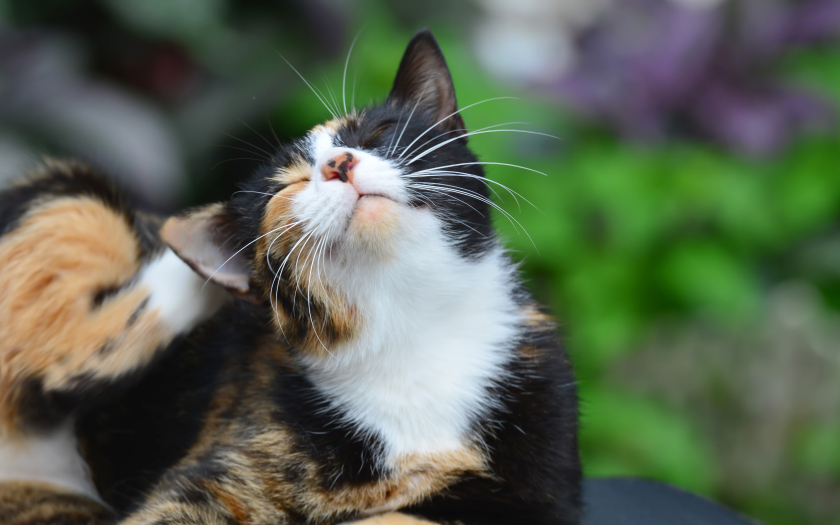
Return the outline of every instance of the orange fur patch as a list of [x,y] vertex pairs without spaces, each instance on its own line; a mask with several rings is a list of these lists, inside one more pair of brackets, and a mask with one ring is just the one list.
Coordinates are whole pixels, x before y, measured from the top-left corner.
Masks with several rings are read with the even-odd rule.
[[[251,485],[247,490],[253,499],[257,494],[264,494],[274,508],[294,508],[310,517],[314,521],[328,522],[338,516],[359,514],[366,516],[397,510],[424,500],[453,483],[463,474],[486,475],[485,459],[478,452],[464,450],[451,453],[407,458],[389,474],[377,481],[358,485],[351,484],[333,488],[325,488],[323,475],[318,464],[300,453],[294,445],[296,441],[294,432],[284,426],[260,433],[235,452],[231,452],[225,462],[230,468],[231,479],[247,479]],[[300,473],[296,479],[288,480],[285,467],[295,465]],[[251,503],[253,509],[265,507],[265,503]]]
[[247,523],[252,521],[250,518],[250,514],[247,510],[245,503],[235,496],[224,491],[215,486],[211,487],[211,493],[216,497],[221,504],[233,518],[236,523]]
[[[0,428],[13,429],[17,418],[17,398],[22,381],[33,378],[40,379],[45,389],[73,388],[72,379],[84,373],[93,378],[116,376],[148,362],[160,344],[171,339],[153,313],[138,310],[150,292],[142,289],[132,289],[109,298],[97,309],[92,303],[98,292],[125,284],[139,269],[139,247],[131,226],[117,212],[91,198],[60,198],[45,203],[31,210],[16,229],[0,239],[0,303],[0,379]],[[142,314],[128,327],[128,321],[138,311]]]
[[370,251],[375,253],[381,258],[395,258],[393,237],[400,223],[400,215],[397,203],[385,198],[376,196],[361,197],[356,207],[348,232],[354,238],[361,243]]
[[536,305],[528,305],[523,310],[523,318],[528,326],[533,327],[552,327],[556,324],[556,320],[550,315],[544,312]]
[[[319,275],[317,243],[313,238],[299,242],[305,234],[298,225],[291,226],[295,221],[292,211],[293,197],[305,188],[309,178],[309,166],[293,162],[292,167],[278,174],[278,180],[283,182],[294,181],[269,200],[262,221],[262,232],[267,233],[277,229],[276,234],[268,234],[257,242],[256,259],[260,265],[265,261],[267,253],[271,250],[271,255],[285,261],[292,281],[281,284],[311,300],[316,301],[325,307],[333,330],[342,338],[349,337],[359,329],[359,316],[355,308],[347,303],[345,298],[323,282]],[[326,354],[323,344],[332,343],[317,329],[324,324],[322,319],[312,319],[314,327],[301,346],[313,352]],[[291,321],[284,311],[276,311],[275,321],[283,332]],[[271,294],[271,287],[279,283],[265,282],[264,286],[266,293]],[[294,248],[294,253],[289,253]]]
[[306,161],[300,158],[296,158],[290,162],[287,167],[278,168],[273,179],[285,185],[292,185],[301,182],[308,182],[311,177],[313,169]]
[[312,131],[316,132],[319,131],[325,131],[331,134],[335,134],[340,128],[348,124],[348,119],[344,117],[338,118],[327,121],[322,124],[315,126]]
[[[401,513],[390,513],[352,522],[353,524],[360,525],[405,525],[428,524],[436,523],[424,519]],[[350,522],[345,522],[349,525]]]

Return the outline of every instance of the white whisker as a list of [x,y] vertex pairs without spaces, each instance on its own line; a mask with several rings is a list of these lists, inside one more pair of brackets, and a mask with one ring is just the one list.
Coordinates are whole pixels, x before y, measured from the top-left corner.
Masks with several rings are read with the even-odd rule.
[[[265,152],[255,151],[241,147],[223,144],[217,146],[223,148],[232,149],[248,153],[254,155],[259,156],[262,162],[266,162],[270,163],[272,159],[269,158]],[[240,141],[242,140],[230,135],[233,138]],[[253,147],[250,143],[244,142],[247,144]],[[223,133],[227,135],[226,133],[222,132]]]
[[315,87],[305,79],[302,75],[283,55],[279,53],[279,51],[275,50],[277,53],[287,64],[301,79],[312,91],[319,100],[333,117],[334,119],[338,119],[338,115],[330,108],[325,99]]
[[[440,194],[457,201],[472,209],[477,213],[483,217],[485,215],[473,206],[443,190],[439,190],[431,187],[424,184],[414,184],[409,187],[414,188],[426,189],[427,191],[431,191]],[[431,184],[430,182],[425,184]]]
[[[261,153],[266,155],[266,157],[269,161],[274,157],[271,153],[266,151],[258,146],[233,135],[229,133],[219,130],[223,134],[227,136],[254,148]],[[257,153],[253,151],[243,150],[252,153]],[[235,149],[234,147],[230,146],[225,146],[230,148]]]
[[270,197],[283,199],[285,200],[294,201],[294,199],[292,198],[282,196],[265,192],[254,191],[250,190],[237,190],[232,195],[240,193],[251,193],[265,195]]
[[[399,136],[396,141],[396,147],[398,148],[402,137],[415,111],[421,102],[424,96],[429,84],[432,80],[428,80],[425,84],[420,96],[412,109],[404,126]],[[390,154],[390,148],[389,150],[389,156]]]
[[268,144],[270,148],[276,147],[261,134],[255,129],[241,119],[237,118],[238,121],[249,129],[262,139]]
[[322,265],[324,265],[325,261],[327,242],[327,237],[325,236],[323,240],[318,261],[318,266],[317,275],[321,289],[326,299],[327,304],[325,306],[325,313],[322,325],[322,330],[324,329],[330,309],[332,306],[332,302],[330,297],[323,282],[322,271]]
[[277,235],[272,241],[266,251],[266,262],[269,269],[272,273],[275,273],[271,265],[269,258],[274,243],[285,233],[291,228],[303,222],[304,221],[300,220],[299,221],[289,224],[288,223],[281,227],[285,229]]
[[358,70],[357,68],[354,72],[353,86],[351,103],[351,107],[352,107],[354,112],[356,111],[355,108],[355,101],[356,85],[356,81]]
[[276,298],[274,290],[275,288],[275,281],[277,284],[277,289],[279,293],[280,279],[280,272],[274,275],[271,283],[269,291],[269,299],[271,307],[275,314],[276,323],[288,345],[289,341],[284,331],[281,323],[279,317],[279,303]]
[[470,136],[490,133],[509,132],[516,132],[544,136],[560,140],[558,137],[545,133],[525,130],[505,129],[500,130],[496,129],[489,130],[483,130],[470,132],[458,137],[447,140],[428,149],[414,157],[414,158],[405,164],[409,165],[430,153],[456,140]]
[[[318,341],[327,353],[334,358],[335,357],[329,350],[323,342],[314,324],[314,319],[312,318],[311,307],[311,301],[312,283],[311,278],[314,265],[314,259],[317,248],[317,244],[315,250],[311,250],[307,258],[312,260],[309,264],[309,273],[307,285],[307,296],[306,294],[308,315],[313,332]],[[295,263],[297,267],[300,255],[298,255],[298,261]],[[296,288],[295,297],[296,298],[298,292]],[[298,287],[301,280],[298,278]],[[324,315],[327,315],[325,310]]]
[[[309,280],[309,296],[307,297],[308,307],[308,316],[314,333],[319,342],[328,354],[335,358],[335,357],[327,348],[321,339],[315,326],[311,311],[311,295],[312,283],[311,279],[312,271],[315,262],[314,260],[319,248],[324,243],[325,239],[322,239],[321,243],[316,247],[316,251],[313,252],[313,260],[310,267]],[[324,314],[324,323],[326,323],[326,318],[328,314],[325,306]]]
[[[424,171],[444,169],[454,167],[474,165],[496,165],[517,168],[536,173],[548,177],[546,173],[530,168],[524,166],[507,163],[482,161],[478,161],[474,162],[460,163],[443,166],[438,166],[424,170]],[[482,128],[482,130],[491,128]]]
[[[403,150],[403,154],[418,140],[427,133],[433,129],[439,124],[450,118],[455,115],[465,110],[475,106],[481,104],[492,101],[508,99],[516,99],[516,97],[497,97],[489,99],[474,103],[459,109],[443,118],[438,121],[418,136]],[[402,158],[402,153],[401,155],[397,158]]]
[[[389,146],[386,152],[386,157],[391,155],[390,154],[391,150],[394,144],[396,133],[394,133],[393,135],[392,133],[392,138],[389,144]],[[399,127],[401,120],[402,115],[400,112],[396,126]]]
[[333,106],[337,115],[341,115],[342,114],[338,103],[336,95],[334,91],[328,78],[324,74],[324,78],[327,87],[327,91],[330,95]]
[[[346,76],[350,58],[354,47],[357,41],[361,34],[362,30],[360,30],[352,42],[347,55],[344,68],[342,82],[342,99],[344,110],[344,114],[347,115],[346,96]],[[351,102],[351,108],[353,105]]]
[[[428,174],[421,172],[417,172],[405,176],[408,178],[415,178],[420,179],[445,176],[455,176],[476,179],[485,182],[495,182],[475,175],[458,172],[443,171]],[[500,201],[505,202],[502,197],[492,186],[488,186],[488,188]],[[511,193],[516,202],[518,203],[517,197]]]
[[[290,257],[294,252],[298,245],[308,237],[315,231],[313,230],[306,234],[301,237],[293,246],[282,262],[280,266],[276,272],[281,274],[285,266]],[[270,246],[269,249],[270,252]]]
[[208,277],[203,286],[205,286],[216,274],[226,264],[231,260],[237,255],[259,240],[273,233],[282,228],[282,226],[266,233],[256,238],[238,250],[225,261]]
[[483,196],[474,192],[461,188],[439,183],[429,182],[424,182],[423,185],[432,185],[439,188],[445,188],[441,191],[447,191],[467,196],[469,196],[487,204],[500,212],[506,217],[517,232],[517,225],[524,232],[531,242],[535,249],[539,255],[539,251],[530,235],[527,231],[512,215],[490,200]]
[[[511,189],[505,185],[496,181],[483,177],[472,174],[462,172],[446,171],[441,171],[429,172],[428,169],[408,175],[407,177],[412,178],[422,178],[434,176],[437,174],[446,174],[450,176],[458,176],[476,179],[491,184],[495,184],[508,192],[514,199],[521,210],[521,206],[519,206],[519,199],[521,199],[542,213],[537,206],[519,193]],[[497,195],[499,195],[490,186],[489,188]]]
[[[296,299],[300,291],[300,285],[302,276],[301,271],[305,271],[305,263],[302,267],[300,264],[300,258],[307,243],[304,242],[300,249],[296,258],[293,270],[297,275],[297,281],[294,295],[293,296],[293,310],[296,304]],[[306,236],[310,241],[316,231],[315,230],[311,230]],[[311,253],[311,249],[307,255],[307,259]],[[306,263],[306,258],[303,262]]]
[[276,147],[281,148],[282,144],[271,122],[270,116],[267,115],[267,122],[269,125],[273,137],[277,143]]
[[[428,144],[437,140],[445,135],[449,135],[453,133],[459,133],[463,130],[449,130],[451,131],[442,132],[424,142],[416,147],[414,151],[420,150],[424,146]],[[501,126],[513,125],[520,124],[528,124],[528,122],[515,121],[511,122],[503,123],[484,127],[473,131],[481,131],[489,129],[497,128]],[[407,146],[403,152],[404,154],[408,148]]]

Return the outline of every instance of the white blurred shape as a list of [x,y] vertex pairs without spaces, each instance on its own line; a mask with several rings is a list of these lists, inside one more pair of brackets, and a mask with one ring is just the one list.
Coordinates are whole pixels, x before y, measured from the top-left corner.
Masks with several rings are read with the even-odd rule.
[[13,180],[19,177],[27,167],[31,166],[38,160],[38,156],[30,149],[28,145],[12,134],[4,132],[0,132],[0,190],[4,189]]
[[686,7],[698,9],[712,9],[717,7],[723,4],[727,0],[669,0],[672,2]]
[[0,98],[0,115],[20,126],[44,137],[63,147],[69,152],[99,166],[147,201],[161,207],[168,207],[178,202],[186,178],[180,143],[165,115],[152,104],[106,83],[84,78],[84,52],[73,40],[46,33],[33,33],[21,37],[14,52],[0,63],[0,68],[5,96]]
[[477,0],[487,16],[478,25],[474,34],[474,49],[481,63],[493,74],[519,84],[544,83],[559,77],[573,65],[575,58],[573,40],[576,31],[591,24],[614,0],[520,0],[513,2],[505,0]]
[[566,33],[535,30],[526,24],[514,20],[510,21],[494,20],[483,24],[478,29],[475,36],[476,52],[480,61],[491,73],[503,77],[516,83],[546,82],[562,74],[573,62],[573,49]]

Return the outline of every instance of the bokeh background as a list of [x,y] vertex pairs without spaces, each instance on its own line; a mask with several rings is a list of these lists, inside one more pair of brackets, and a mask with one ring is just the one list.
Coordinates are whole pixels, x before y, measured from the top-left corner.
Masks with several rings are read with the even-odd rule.
[[[163,212],[226,197],[279,140],[295,137],[329,114],[280,56],[286,56],[318,89],[359,105],[385,97],[406,43],[416,28],[433,28],[450,62],[461,106],[506,95],[464,111],[470,129],[494,125],[557,135],[558,139],[523,133],[493,133],[472,137],[471,145],[484,160],[522,165],[548,174],[490,165],[489,177],[512,188],[535,206],[500,191],[497,200],[522,226],[498,216],[496,222],[538,297],[558,314],[578,371],[583,413],[582,450],[587,475],[637,475],[659,479],[704,494],[772,525],[840,524],[840,132],[840,0],[475,0],[471,1],[293,0],[1,0],[0,5],[0,181],[14,176],[46,154],[79,156],[111,172],[147,206]],[[342,79],[347,51],[358,33],[345,84]]]

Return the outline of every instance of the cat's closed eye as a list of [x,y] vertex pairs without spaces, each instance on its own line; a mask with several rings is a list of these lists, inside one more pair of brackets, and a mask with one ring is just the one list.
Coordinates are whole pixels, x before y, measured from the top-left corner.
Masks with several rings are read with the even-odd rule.
[[376,139],[380,138],[383,133],[394,125],[394,122],[389,121],[382,124],[372,133],[365,138],[361,144],[361,147],[368,149],[374,146]]

